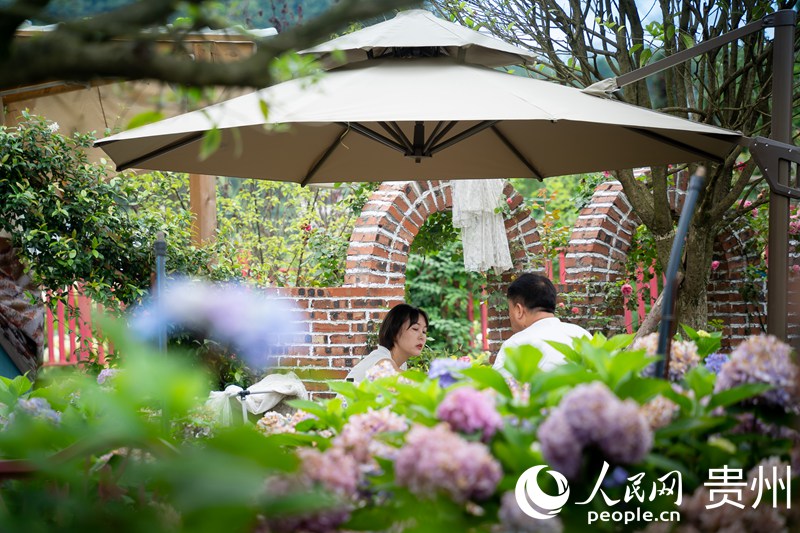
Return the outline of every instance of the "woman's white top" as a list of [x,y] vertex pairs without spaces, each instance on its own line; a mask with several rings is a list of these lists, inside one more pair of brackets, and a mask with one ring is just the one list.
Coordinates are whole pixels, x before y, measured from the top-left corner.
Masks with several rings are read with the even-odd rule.
[[[379,346],[362,360],[348,373],[347,378],[348,380],[352,378],[353,382],[357,384],[365,379],[367,371],[381,361],[385,359],[391,360],[391,354],[390,350],[383,346]],[[399,367],[402,371],[406,369],[406,365],[405,363]]]

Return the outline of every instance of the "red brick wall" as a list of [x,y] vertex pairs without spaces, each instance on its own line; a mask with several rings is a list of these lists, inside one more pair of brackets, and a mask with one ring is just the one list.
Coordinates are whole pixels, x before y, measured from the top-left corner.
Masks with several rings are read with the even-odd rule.
[[[302,376],[312,394],[318,395],[327,390],[326,379],[343,379],[350,368],[368,353],[368,338],[375,335],[385,313],[393,306],[405,300],[405,271],[410,245],[429,215],[452,208],[452,193],[448,182],[427,181],[390,183],[383,184],[370,198],[355,225],[348,251],[343,287],[323,288],[288,288],[274,290],[279,295],[294,300],[306,312],[308,332],[304,341],[284,356],[278,357],[281,369],[302,369]],[[523,199],[509,184],[504,192],[511,201],[512,216],[505,222],[515,263],[521,272],[524,268],[527,255],[539,253],[539,237],[529,211],[522,207]],[[499,344],[490,346],[496,350]]]

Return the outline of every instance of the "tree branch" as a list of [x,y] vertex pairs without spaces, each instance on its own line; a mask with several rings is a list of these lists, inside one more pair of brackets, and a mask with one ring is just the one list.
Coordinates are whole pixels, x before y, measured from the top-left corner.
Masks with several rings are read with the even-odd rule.
[[[177,55],[171,50],[165,50],[152,40],[152,35],[140,35],[127,30],[126,36],[137,35],[123,40],[108,40],[113,35],[105,33],[99,42],[74,25],[32,38],[15,38],[9,56],[0,59],[0,69],[3,73],[0,89],[55,80],[87,81],[99,78],[140,79],[156,79],[167,82],[193,86],[205,85],[263,87],[273,82],[268,65],[270,60],[286,52],[307,47],[328,36],[350,22],[376,16],[395,8],[407,7],[419,3],[412,0],[374,0],[370,2],[355,0],[342,0],[339,4],[324,15],[275,37],[259,41],[256,53],[243,60],[225,63],[196,61],[187,55]],[[136,12],[138,22],[157,16],[155,10]],[[87,20],[83,29],[91,28],[98,18],[94,17]],[[119,27],[125,26],[120,20]]]

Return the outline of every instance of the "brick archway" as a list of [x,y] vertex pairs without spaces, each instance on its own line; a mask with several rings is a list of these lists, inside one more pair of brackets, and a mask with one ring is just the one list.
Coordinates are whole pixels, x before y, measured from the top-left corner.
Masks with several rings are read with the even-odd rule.
[[[423,182],[385,183],[371,196],[355,226],[348,250],[344,286],[383,288],[392,292],[396,298],[403,298],[405,293],[405,271],[411,244],[426,220],[433,213],[452,209],[452,191],[449,182],[429,181]],[[529,255],[541,254],[541,246],[536,224],[529,211],[523,204],[523,198],[509,183],[503,190],[512,213],[506,218],[505,223],[514,269],[503,277],[507,282],[514,271],[519,272],[527,269]],[[489,339],[490,351],[495,352],[508,332],[507,317],[503,310],[489,308],[489,318],[491,333]],[[372,317],[378,317],[377,313],[371,312]]]
[[[428,181],[422,182],[384,183],[369,199],[356,223],[348,248],[344,286],[392,287],[405,290],[405,270],[412,242],[429,216],[434,213],[452,209],[452,191],[449,182]],[[507,183],[504,193],[513,212],[506,222],[506,228],[515,268],[523,268],[527,254],[540,253],[540,247],[536,224],[527,209],[522,207],[523,199],[511,185]]]

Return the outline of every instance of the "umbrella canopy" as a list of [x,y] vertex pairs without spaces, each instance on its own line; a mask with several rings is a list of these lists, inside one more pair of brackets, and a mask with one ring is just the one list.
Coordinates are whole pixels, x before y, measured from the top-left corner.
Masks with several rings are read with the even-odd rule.
[[[469,178],[544,177],[585,172],[723,158],[741,135],[611,100],[591,96],[579,90],[477,66],[460,64],[448,58],[368,60],[328,72],[317,81],[306,79],[294,80],[199,110],[102,139],[97,143],[121,169],[130,167],[309,183]],[[200,138],[214,126],[221,131],[221,146],[205,160],[200,160]],[[266,118],[261,108],[265,102],[269,110]]]
[[325,65],[337,64],[337,58],[331,56],[334,51],[342,53],[346,63],[385,57],[397,57],[443,55],[454,58],[461,62],[495,67],[532,62],[537,58],[527,50],[436,17],[428,11],[418,9],[401,12],[392,19],[340,37],[301,52],[315,54]]

